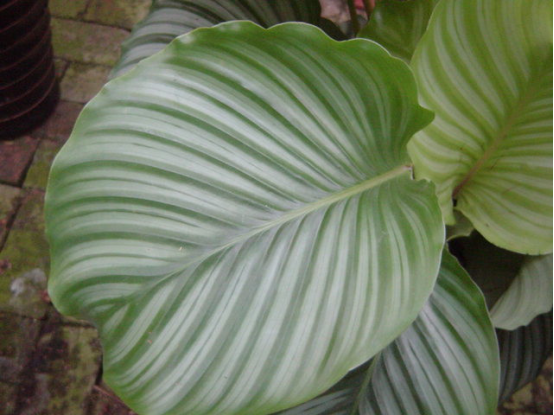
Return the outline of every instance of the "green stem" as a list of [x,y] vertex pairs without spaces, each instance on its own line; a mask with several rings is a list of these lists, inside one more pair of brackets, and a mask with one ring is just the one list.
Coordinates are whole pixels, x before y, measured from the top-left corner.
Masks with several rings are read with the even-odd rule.
[[366,393],[370,382],[376,367],[381,357],[381,351],[375,355],[370,363],[358,392],[353,406],[350,415],[355,415],[359,413],[358,409],[361,401]]
[[354,0],[347,0],[348,7],[350,15],[352,26],[353,31],[355,36],[359,33],[360,29],[360,27],[358,19],[354,2]]

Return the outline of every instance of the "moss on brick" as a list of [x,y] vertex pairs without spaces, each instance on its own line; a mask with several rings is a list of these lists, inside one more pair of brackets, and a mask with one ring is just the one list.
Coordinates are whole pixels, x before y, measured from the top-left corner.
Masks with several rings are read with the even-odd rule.
[[72,61],[113,66],[119,57],[121,42],[130,34],[126,30],[89,23],[63,19],[53,18],[51,22],[53,33],[52,41],[56,57]]
[[85,12],[88,0],[49,0],[49,9],[52,15],[58,17],[71,18],[75,18],[81,15]]
[[18,188],[11,186],[0,184],[0,250],[1,250],[7,234],[8,227],[12,219],[20,200],[21,190]]
[[49,258],[48,245],[42,233],[36,231],[18,230],[12,230],[9,234],[6,244],[0,255],[0,260],[8,261],[9,267],[0,277],[0,310],[34,318],[43,318],[46,312],[47,306],[44,296],[46,288],[46,277],[49,266]]
[[47,355],[48,367],[42,368],[48,375],[48,388],[50,396],[46,412],[48,414],[73,414],[78,415],[86,413],[86,402],[96,380],[101,360],[101,351],[96,330],[89,328],[66,326],[58,326],[57,330],[49,334],[49,338],[41,339],[41,350],[47,352],[47,348],[59,348],[53,354]]
[[112,25],[131,29],[135,23],[143,19],[146,15],[151,4],[151,0],[119,0],[115,1],[97,0],[93,0],[88,8],[84,19],[108,25]]
[[35,154],[33,161],[29,169],[24,183],[24,187],[39,189],[44,190],[46,189],[48,177],[52,162],[63,144],[58,141],[46,140],[42,140],[36,153]]

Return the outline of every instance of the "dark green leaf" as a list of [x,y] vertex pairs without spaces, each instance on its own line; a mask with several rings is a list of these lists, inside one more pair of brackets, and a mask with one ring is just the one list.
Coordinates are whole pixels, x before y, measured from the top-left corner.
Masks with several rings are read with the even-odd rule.
[[[148,16],[134,27],[131,36],[122,44],[122,56],[112,71],[111,78],[116,77],[128,71],[144,58],[148,57],[161,50],[175,38],[197,28],[208,27],[227,21],[240,20],[248,20],[256,23],[264,27],[269,27],[282,22],[291,21],[307,22],[316,25],[320,23],[320,16],[321,10],[318,0],[170,0],[154,0]],[[331,31],[331,35],[339,36],[340,31],[332,22],[328,21],[324,25],[327,30]]]
[[425,31],[432,12],[438,0],[384,0],[376,2],[376,6],[371,15],[369,22],[361,31],[358,36],[373,40],[385,47],[392,55],[409,62],[420,39]]
[[547,358],[552,354],[552,338],[553,334],[552,325],[552,312],[537,316],[529,325],[511,331],[503,330],[496,330],[500,349],[501,369],[499,402],[501,403],[508,399],[511,395],[526,384],[534,380],[538,375]]

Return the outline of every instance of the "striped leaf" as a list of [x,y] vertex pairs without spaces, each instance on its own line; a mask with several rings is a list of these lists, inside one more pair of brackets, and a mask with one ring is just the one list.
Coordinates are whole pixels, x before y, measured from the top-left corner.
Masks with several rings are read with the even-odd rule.
[[504,402],[516,391],[536,378],[548,357],[552,355],[552,313],[548,313],[537,316],[529,325],[511,331],[497,330],[497,335],[500,351],[501,370],[499,403]]
[[377,2],[368,23],[360,32],[358,36],[376,41],[388,50],[392,55],[402,59],[409,64],[416,47],[427,27],[428,22],[432,12],[438,0],[383,0]]
[[[204,27],[209,27],[219,23],[235,20],[249,20],[265,27],[288,21],[296,21],[319,24],[321,9],[318,0],[218,0],[154,0],[151,9],[146,18],[134,27],[130,37],[122,45],[122,53],[120,59],[112,71],[111,75],[112,79],[128,71],[143,59],[161,50],[175,38],[197,28]],[[337,30],[330,21],[325,21],[324,26]]]
[[81,114],[71,138],[55,160],[46,196],[47,231],[53,252],[49,291],[55,305],[65,313],[90,319],[98,328],[104,345],[104,379],[133,409],[142,414],[269,414],[316,397],[395,339],[414,320],[434,287],[444,240],[444,230],[432,183],[412,180],[406,146],[413,133],[430,122],[431,114],[418,105],[415,82],[409,68],[376,44],[363,39],[337,43],[315,27],[301,23],[279,25],[267,30],[249,22],[235,22],[195,31],[175,40],[161,53],[141,62],[133,71],[108,83]]
[[529,324],[537,315],[550,311],[553,304],[553,261],[552,254],[543,256],[530,256],[526,257],[519,271],[507,290],[494,305],[491,310],[491,317],[495,326],[506,330],[513,330],[521,326]]
[[281,415],[416,415],[493,414],[497,404],[499,367],[498,348],[495,335],[482,294],[453,257],[445,251],[436,287],[429,300],[412,326],[369,363],[353,371],[332,389],[315,399],[296,408],[286,411]]
[[448,224],[453,222],[453,199],[457,207],[489,241],[505,249],[527,254],[540,254],[552,252],[552,0],[443,0],[435,8],[427,31],[418,45],[411,63],[419,86],[422,105],[436,112],[435,122],[414,137],[408,148],[415,165],[416,176],[433,180],[437,184],[439,200]]

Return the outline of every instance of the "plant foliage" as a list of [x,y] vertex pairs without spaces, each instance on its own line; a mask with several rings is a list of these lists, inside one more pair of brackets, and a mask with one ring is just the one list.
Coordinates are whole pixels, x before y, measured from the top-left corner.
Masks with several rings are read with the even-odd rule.
[[319,0],[273,0],[269,1],[249,0],[154,0],[150,12],[146,18],[134,27],[131,36],[122,44],[122,55],[112,72],[112,77],[118,76],[128,71],[143,59],[161,50],[175,38],[197,28],[207,27],[223,22],[235,20],[248,20],[265,27],[288,21],[298,21],[319,25],[323,23],[320,16],[321,10]]
[[438,185],[437,191],[447,223],[453,223],[452,206],[456,200],[456,206],[490,242],[503,248],[526,254],[544,254],[552,251],[552,2],[540,0],[516,0],[507,2],[499,0],[474,0],[452,1],[441,1],[434,11],[429,27],[418,45],[411,63],[418,83],[422,105],[435,111],[435,121],[410,142],[410,152],[418,177],[427,177]]
[[104,339],[106,380],[134,407],[145,413],[269,413],[305,401],[333,385],[351,369],[365,362],[400,334],[413,321],[433,288],[445,235],[432,184],[412,181],[405,144],[413,133],[430,122],[431,114],[418,106],[414,80],[405,64],[388,56],[382,47],[364,40],[336,43],[311,25],[285,24],[266,30],[249,22],[229,23],[184,36],[127,75],[111,82],[82,114],[75,129],[77,133],[59,155],[53,168],[48,209],[50,241],[55,254],[51,282],[52,299],[64,312],[93,319]]
[[381,414],[395,415],[412,414],[478,414],[493,413],[496,406],[499,368],[498,347],[490,321],[482,318],[487,312],[483,297],[478,289],[454,258],[445,251],[436,286],[430,298],[421,311],[418,319],[391,344],[378,354],[374,359],[353,371],[339,383],[323,395],[296,408],[286,411],[282,415],[362,414],[366,415]]
[[[336,27],[320,18],[318,1],[270,0],[155,0],[149,15],[132,32],[111,80],[83,111],[70,138],[53,164],[46,199],[47,230],[53,258],[48,292],[57,308],[66,314],[90,320],[98,327],[104,348],[104,379],[129,406],[142,415],[265,414],[493,414],[497,403],[534,376],[551,347],[542,347],[544,314],[552,304],[552,240],[552,3],[547,0],[386,0],[379,2],[357,39],[342,41]],[[530,325],[495,338],[493,324],[510,330],[534,320]],[[533,348],[522,347],[522,332],[531,333]]]
[[512,331],[504,330],[497,330],[497,334],[500,351],[501,366],[500,389],[499,401],[503,402],[510,397],[512,393],[536,378],[548,357],[552,355],[552,312],[538,315],[530,324]]

